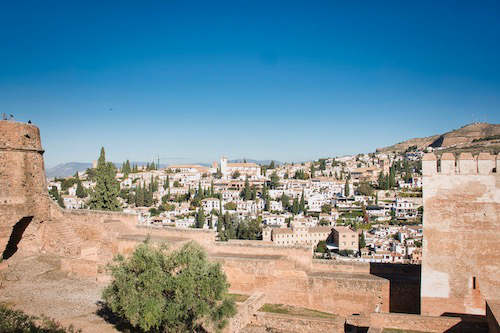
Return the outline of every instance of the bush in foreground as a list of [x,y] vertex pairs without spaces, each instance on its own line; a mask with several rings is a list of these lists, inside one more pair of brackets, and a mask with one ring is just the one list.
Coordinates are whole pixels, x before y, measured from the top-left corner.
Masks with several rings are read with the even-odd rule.
[[146,241],[138,246],[130,257],[117,256],[110,268],[113,280],[103,293],[103,298],[110,310],[117,316],[125,320],[136,328],[145,331],[192,332],[197,330],[201,327],[201,323],[212,325],[217,329],[222,329],[226,324],[228,318],[233,316],[236,312],[234,301],[228,294],[228,283],[219,263],[212,263],[208,261],[206,254],[199,245],[193,242],[188,243],[178,250],[168,253],[165,245],[155,246]]
[[80,330],[76,330],[71,326],[67,328],[62,326],[54,320],[44,316],[39,317],[35,316],[30,316],[19,310],[11,309],[4,304],[0,304],[0,332],[3,333],[70,333],[81,332]]

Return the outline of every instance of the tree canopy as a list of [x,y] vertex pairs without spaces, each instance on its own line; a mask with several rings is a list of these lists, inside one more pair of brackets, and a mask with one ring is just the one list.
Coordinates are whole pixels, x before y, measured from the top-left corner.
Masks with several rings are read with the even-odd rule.
[[120,189],[119,182],[115,179],[116,171],[115,166],[110,162],[106,162],[104,148],[101,148],[101,152],[96,170],[96,185],[91,194],[89,205],[90,209],[117,211],[121,210],[121,206],[118,200]]
[[111,283],[103,292],[103,298],[110,310],[116,315],[129,323],[137,329],[144,331],[193,332],[198,330],[200,323],[212,325],[217,329],[222,329],[227,323],[227,319],[233,316],[236,312],[234,301],[228,294],[228,282],[220,264],[208,261],[206,253],[199,245],[193,242],[188,243],[178,250],[168,253],[165,245],[154,246],[147,241],[138,246],[130,257],[117,256],[109,267],[113,279]]

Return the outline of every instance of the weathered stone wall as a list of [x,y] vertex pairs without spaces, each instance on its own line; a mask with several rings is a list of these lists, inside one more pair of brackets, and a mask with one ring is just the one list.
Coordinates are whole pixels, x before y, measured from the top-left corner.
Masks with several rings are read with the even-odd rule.
[[37,230],[42,222],[48,219],[49,212],[48,197],[46,186],[43,157],[43,151],[40,138],[39,129],[35,126],[18,122],[8,121],[0,121],[0,246],[1,256],[7,260],[17,252],[20,240],[24,238],[30,239],[32,244],[39,243]]
[[225,333],[233,333],[238,332],[251,322],[253,316],[264,304],[264,295],[261,293],[256,293],[251,295],[248,299],[241,303],[237,304],[237,314],[232,318],[230,320],[227,326],[224,330]]
[[[39,253],[40,251],[57,254],[67,257],[64,267],[69,267],[69,263],[73,263],[77,271],[93,272],[93,269],[78,269],[90,262],[101,263],[109,260],[118,250],[114,241],[120,234],[133,232],[138,218],[134,215],[111,212],[64,210],[57,206],[50,198],[47,190],[42,148],[39,129],[33,125],[10,121],[0,121],[0,249],[3,259],[12,260],[16,257]],[[77,263],[78,258],[83,261]]]
[[485,298],[500,298],[500,243],[498,239],[500,228],[500,195],[499,158],[483,153],[476,157],[463,152],[456,161],[452,154],[444,153],[439,162],[434,154],[426,154],[423,159],[424,235],[421,298],[421,313],[428,315],[440,315],[444,313],[454,313],[485,314]]
[[313,333],[320,332],[344,332],[344,325],[345,321],[343,317],[329,318],[314,318],[310,317],[294,316],[283,314],[261,312],[257,312],[253,317],[251,324],[256,326],[263,327],[267,329],[276,330],[280,332],[309,332]]
[[313,263],[312,268],[313,271],[324,272],[333,272],[356,273],[363,273],[370,274],[370,263],[359,262],[339,261],[323,259],[313,259]]
[[389,311],[389,281],[367,274],[312,272],[301,269],[291,260],[285,256],[273,255],[250,255],[247,248],[246,255],[213,255],[212,258],[222,263],[225,272],[231,285],[231,291],[239,293],[246,293],[261,292],[265,294],[267,303],[286,304],[344,315],[355,313],[369,313],[379,309],[383,311]]
[[462,320],[458,317],[436,317],[394,313],[372,313],[370,316],[370,327],[375,328],[390,328],[402,330],[407,330],[425,332],[461,332],[459,327]]

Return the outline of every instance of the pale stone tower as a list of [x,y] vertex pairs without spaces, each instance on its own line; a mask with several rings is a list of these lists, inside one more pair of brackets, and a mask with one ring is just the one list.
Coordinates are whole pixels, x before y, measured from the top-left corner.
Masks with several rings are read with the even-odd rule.
[[228,172],[227,165],[228,162],[226,157],[221,157],[220,164],[221,169],[221,173],[224,175],[227,175]]

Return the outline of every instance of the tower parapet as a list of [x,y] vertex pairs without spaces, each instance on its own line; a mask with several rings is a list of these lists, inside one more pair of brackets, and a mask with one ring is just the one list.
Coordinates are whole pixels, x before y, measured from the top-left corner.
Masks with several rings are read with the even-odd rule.
[[429,153],[425,154],[422,160],[422,169],[424,177],[438,174],[447,175],[489,175],[498,172],[500,164],[500,154],[496,155],[492,155],[488,153],[483,152],[474,157],[471,153],[461,153],[456,159],[454,154],[450,153],[443,153],[439,160],[434,153]]
[[424,232],[421,297],[421,313],[425,315],[441,315],[446,312],[450,313],[485,314],[485,298],[500,298],[500,244],[497,237],[500,232],[500,155],[492,155],[488,153],[481,153],[475,156],[469,153],[462,153],[456,158],[452,153],[443,153],[439,159],[434,153],[424,154],[422,162],[424,215],[423,220],[423,228]]

